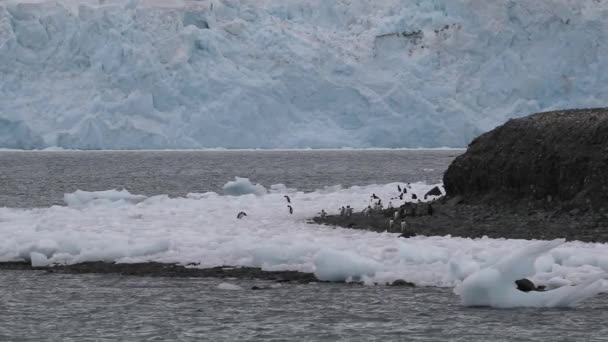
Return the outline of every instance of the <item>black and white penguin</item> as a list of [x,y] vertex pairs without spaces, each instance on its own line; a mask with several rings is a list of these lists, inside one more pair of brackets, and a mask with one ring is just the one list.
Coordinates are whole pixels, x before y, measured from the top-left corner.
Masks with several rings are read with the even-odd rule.
[[286,197],[287,203],[291,203],[290,197],[286,195],[284,195],[285,199]]
[[247,214],[243,211],[239,212],[237,215],[237,219],[241,219],[245,216],[247,216]]
[[411,198],[414,200],[418,199],[417,198],[417,195],[416,194],[412,194]]
[[402,190],[400,186],[401,185],[397,185],[398,191],[400,194],[402,191]]
[[402,200],[403,200],[403,194],[402,192],[399,196],[399,199]]
[[379,199],[379,198],[374,192],[371,197],[373,199]]
[[293,209],[291,205],[286,206],[288,207],[290,215],[291,214],[293,214]]
[[327,211],[326,213],[324,209],[322,209],[320,213],[320,217],[323,219],[325,219],[327,215]]
[[406,230],[406,221],[404,220],[402,220],[400,224],[401,233],[404,233]]
[[394,222],[391,218],[389,221],[388,228],[388,232],[392,232]]

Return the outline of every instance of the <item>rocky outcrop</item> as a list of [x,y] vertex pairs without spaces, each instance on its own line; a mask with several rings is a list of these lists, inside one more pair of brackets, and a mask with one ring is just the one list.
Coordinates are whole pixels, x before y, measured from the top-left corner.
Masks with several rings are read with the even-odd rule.
[[466,153],[456,158],[450,166],[444,176],[445,189],[449,197],[460,196],[467,203],[524,203],[529,207],[557,207],[584,212],[590,209],[604,212],[608,206],[608,108],[567,110],[540,113],[517,119],[513,119],[495,129],[476,138],[469,146]]
[[[476,138],[469,146],[466,152],[454,160],[444,175],[444,185],[447,195],[432,202],[432,212],[422,210],[426,203],[412,203],[400,207],[400,217],[407,221],[407,231],[404,238],[416,235],[448,235],[466,237],[479,237],[529,239],[563,239],[596,242],[608,242],[608,108],[557,111],[535,114],[522,118],[510,120],[503,125]],[[351,217],[329,216],[323,219],[315,218],[314,222],[358,229],[386,231],[392,211],[370,216],[356,216]]]

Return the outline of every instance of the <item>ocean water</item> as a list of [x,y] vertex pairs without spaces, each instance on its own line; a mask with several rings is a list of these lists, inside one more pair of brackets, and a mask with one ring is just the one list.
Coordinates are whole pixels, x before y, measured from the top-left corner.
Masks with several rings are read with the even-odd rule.
[[63,194],[79,190],[93,191],[124,188],[133,193],[148,195],[167,194],[171,196],[185,196],[188,192],[199,193],[209,191],[221,192],[222,186],[236,176],[248,178],[267,186],[279,183],[304,191],[311,191],[328,186],[340,184],[346,187],[354,185],[382,184],[399,181],[403,182],[426,181],[430,183],[441,181],[443,173],[453,158],[463,150],[302,150],[298,151],[174,151],[140,152],[133,151],[113,152],[98,151],[88,152],[80,151],[58,152],[33,151],[29,152],[0,152],[0,207],[42,207],[52,205],[63,205]]
[[[0,271],[0,341],[406,341],[606,341],[608,329],[605,323],[608,296],[600,295],[572,309],[516,309],[466,308],[449,288],[422,287],[406,288],[336,284],[286,284],[274,289],[254,291],[250,287],[271,284],[256,280],[136,277],[112,275],[76,275],[41,272]],[[394,182],[439,181],[444,170],[459,151],[217,151],[193,152],[0,152],[0,206],[31,208],[62,204],[63,193],[80,190],[103,190],[123,187],[134,193],[182,196],[190,192],[220,191],[223,184],[237,176],[246,177],[266,185],[280,183],[306,191],[338,184],[346,186]],[[217,289],[222,282],[240,285],[244,290],[232,291]]]

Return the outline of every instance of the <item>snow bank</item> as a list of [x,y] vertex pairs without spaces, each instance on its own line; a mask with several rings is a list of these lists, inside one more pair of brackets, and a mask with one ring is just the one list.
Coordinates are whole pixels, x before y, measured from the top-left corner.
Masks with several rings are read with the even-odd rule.
[[513,117],[547,109],[604,106],[608,93],[607,59],[608,2],[593,0],[534,0],[482,2],[474,0],[366,0],[344,1],[308,0],[109,1],[93,0],[5,0],[0,2],[0,99],[0,147],[39,148],[54,146],[71,149],[146,149],[220,147],[234,148],[466,146],[471,138]]
[[64,202],[69,206],[77,207],[78,206],[82,206],[90,204],[95,204],[121,202],[117,204],[119,205],[125,202],[132,203],[137,203],[146,199],[148,197],[141,195],[134,195],[124,189],[122,190],[117,190],[95,191],[91,192],[87,191],[78,190],[73,193],[64,194]]
[[[362,281],[367,284],[384,284],[401,278],[421,286],[459,287],[466,305],[484,305],[507,306],[524,302],[513,294],[513,279],[528,276],[534,283],[558,289],[555,296],[526,300],[537,305],[570,305],[598,291],[608,291],[608,281],[596,281],[608,272],[608,245],[576,242],[562,243],[482,238],[472,239],[445,237],[419,237],[400,239],[394,234],[326,227],[307,223],[308,219],[324,209],[331,214],[336,214],[341,206],[350,205],[357,211],[365,209],[373,192],[385,201],[397,195],[397,183],[382,185],[358,186],[349,188],[331,187],[307,193],[288,188],[294,210],[293,216],[288,213],[282,191],[256,196],[223,196],[215,193],[191,194],[186,198],[173,198],[158,196],[128,200],[132,196],[125,192],[107,192],[112,196],[88,195],[75,206],[30,209],[0,208],[0,261],[28,260],[37,265],[103,260],[124,263],[153,261],[184,264],[195,263],[204,268],[227,265],[257,267],[271,271],[290,270],[314,273],[322,280],[337,281]],[[410,192],[421,197],[435,185],[413,183]],[[248,212],[247,220],[236,220],[236,214],[241,211]],[[86,202],[91,196],[99,199]],[[397,207],[400,201],[392,201]]]

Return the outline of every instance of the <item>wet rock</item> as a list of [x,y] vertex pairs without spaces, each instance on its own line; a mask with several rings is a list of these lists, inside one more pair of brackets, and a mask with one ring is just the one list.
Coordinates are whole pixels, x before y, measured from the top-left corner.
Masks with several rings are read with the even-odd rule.
[[523,279],[516,280],[515,283],[517,285],[517,289],[524,292],[537,291],[545,291],[545,286],[539,286],[537,287],[533,282],[526,278],[521,278]]
[[442,194],[441,189],[440,191],[439,187],[435,186],[425,194],[425,199],[428,196],[441,196]]
[[415,287],[415,284],[410,282],[408,282],[402,279],[398,279],[394,281],[389,285],[392,286],[402,286]]
[[415,236],[417,235],[413,232],[405,232],[400,235],[399,234],[399,238],[410,238]]

